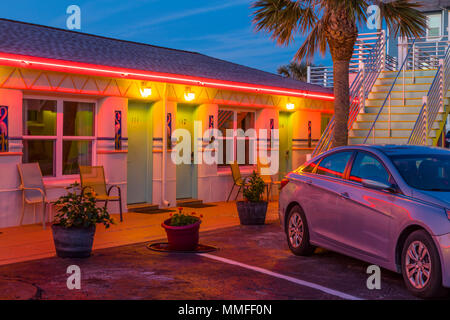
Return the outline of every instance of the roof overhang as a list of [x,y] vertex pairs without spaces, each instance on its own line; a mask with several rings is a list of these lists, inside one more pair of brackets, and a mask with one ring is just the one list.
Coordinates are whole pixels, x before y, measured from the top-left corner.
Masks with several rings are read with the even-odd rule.
[[171,74],[131,69],[120,68],[61,60],[5,53],[0,52],[0,65],[59,72],[97,76],[104,77],[109,77],[147,81],[152,81],[197,86],[201,86],[215,88],[225,90],[241,91],[253,93],[278,95],[304,98],[308,99],[334,101],[334,95],[326,93],[303,90],[297,90],[243,83],[195,77],[183,75]]

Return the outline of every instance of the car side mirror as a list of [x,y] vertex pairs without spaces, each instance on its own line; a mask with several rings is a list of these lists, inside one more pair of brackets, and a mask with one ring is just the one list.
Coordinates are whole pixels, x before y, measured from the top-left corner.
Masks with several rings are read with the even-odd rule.
[[383,191],[383,190],[388,191],[392,193],[398,193],[399,191],[398,186],[394,184],[386,184],[381,182],[370,180],[363,179],[362,182],[363,187],[365,187],[371,189]]

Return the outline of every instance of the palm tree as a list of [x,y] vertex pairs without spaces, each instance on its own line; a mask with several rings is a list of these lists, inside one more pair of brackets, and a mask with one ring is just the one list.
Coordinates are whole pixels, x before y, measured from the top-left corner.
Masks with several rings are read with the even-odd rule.
[[419,37],[423,35],[427,24],[426,16],[416,9],[422,5],[409,0],[358,0],[258,0],[252,4],[253,11],[253,21],[257,31],[265,31],[280,45],[289,45],[298,36],[306,36],[305,40],[295,55],[297,62],[305,59],[310,62],[318,50],[323,56],[328,48],[330,51],[334,67],[334,91],[335,127],[333,142],[333,147],[348,145],[348,116],[350,100],[349,95],[349,65],[353,52],[354,45],[358,35],[358,27],[367,22],[368,17],[366,13],[370,5],[378,5],[380,17],[390,29],[392,37]]
[[307,81],[307,64],[305,63],[290,62],[288,65],[284,65],[280,66],[277,70],[277,73],[285,77],[291,78],[302,81]]

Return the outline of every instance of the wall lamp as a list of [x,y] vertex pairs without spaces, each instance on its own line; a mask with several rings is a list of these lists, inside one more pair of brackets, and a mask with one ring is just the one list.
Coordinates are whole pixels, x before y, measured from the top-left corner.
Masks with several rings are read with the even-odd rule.
[[195,93],[193,92],[191,92],[190,88],[186,88],[186,90],[184,94],[184,97],[186,101],[193,101],[195,98]]
[[288,100],[287,104],[286,105],[286,109],[289,110],[294,110],[295,108],[295,104],[293,103]]
[[140,93],[143,98],[147,98],[152,95],[152,88],[148,86],[147,86],[140,88]]

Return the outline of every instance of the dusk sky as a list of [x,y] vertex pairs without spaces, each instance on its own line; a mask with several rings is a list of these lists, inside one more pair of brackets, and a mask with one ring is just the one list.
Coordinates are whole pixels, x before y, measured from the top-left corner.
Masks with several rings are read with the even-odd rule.
[[[0,17],[56,27],[61,28],[66,28],[66,10],[69,5],[75,4],[81,8],[81,32],[146,43],[161,46],[198,52],[218,58],[276,73],[278,66],[289,63],[301,43],[301,38],[288,48],[277,46],[265,33],[255,33],[251,20],[251,0],[200,0],[180,1],[146,0],[120,1],[116,0],[74,1],[49,0],[45,1],[23,0],[19,1],[0,1]],[[314,63],[331,64],[329,58],[324,59],[318,54]]]

